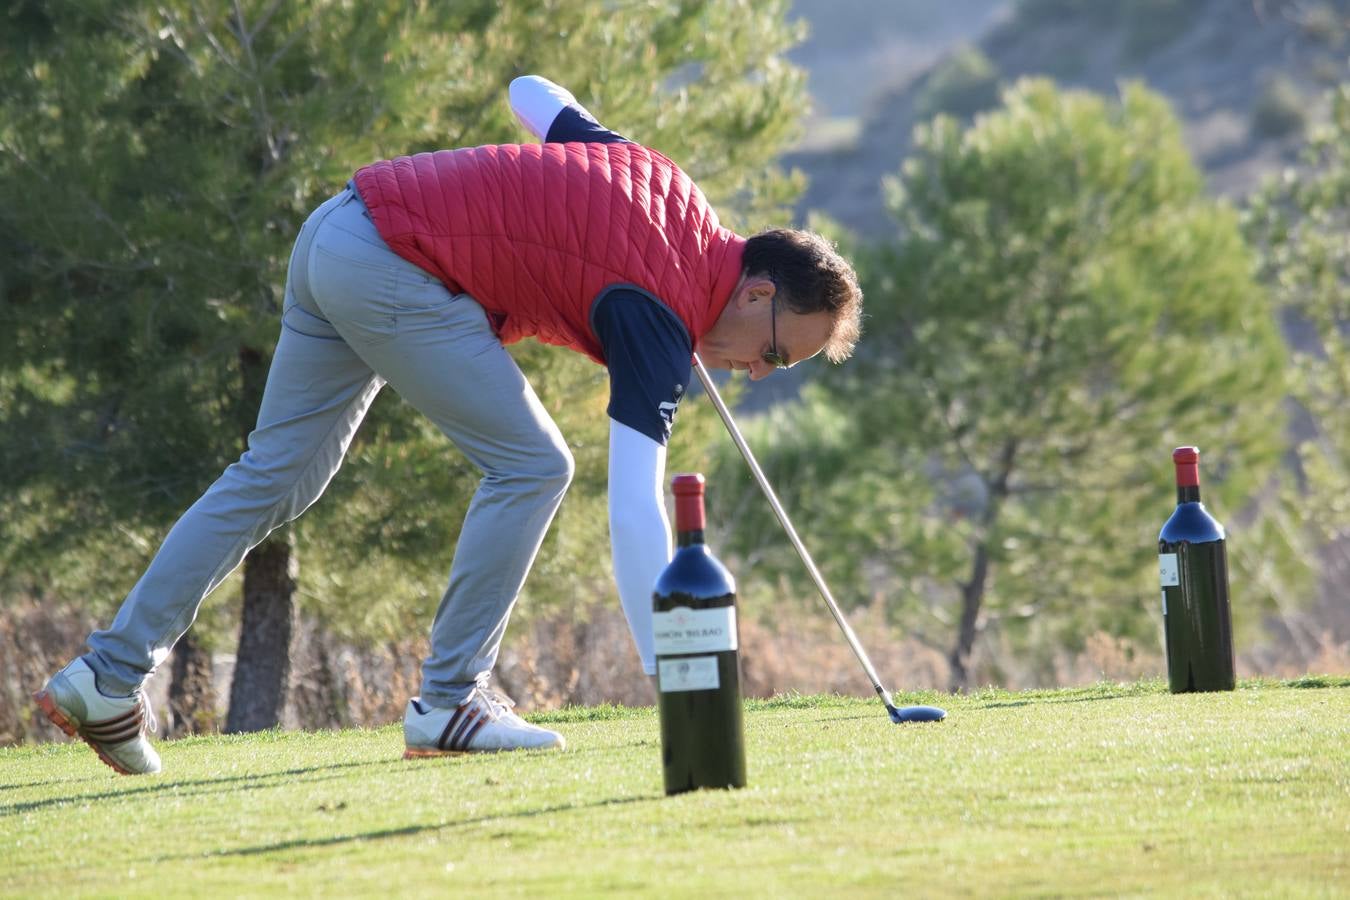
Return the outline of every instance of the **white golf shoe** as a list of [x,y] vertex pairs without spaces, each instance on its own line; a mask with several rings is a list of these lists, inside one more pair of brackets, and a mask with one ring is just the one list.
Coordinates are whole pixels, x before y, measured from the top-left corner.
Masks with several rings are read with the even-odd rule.
[[525,749],[561,749],[566,746],[562,734],[530,724],[512,711],[513,701],[489,689],[477,688],[455,710],[434,707],[417,698],[410,699],[405,715],[405,759]]
[[139,691],[128,697],[110,697],[98,691],[94,673],[80,657],[49,679],[44,688],[32,696],[44,715],[68,735],[83,740],[93,748],[101,760],[121,774],[155,774],[161,771],[160,757],[147,739],[147,731],[157,731],[157,722],[143,692]]

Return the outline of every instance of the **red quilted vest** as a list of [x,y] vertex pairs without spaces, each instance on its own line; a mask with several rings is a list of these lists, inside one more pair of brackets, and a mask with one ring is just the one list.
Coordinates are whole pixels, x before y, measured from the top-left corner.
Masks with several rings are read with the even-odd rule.
[[700,190],[674,163],[655,151],[633,144],[556,143],[539,145],[492,145],[422,154],[374,163],[356,172],[355,184],[381,236],[394,252],[440,278],[451,291],[469,293],[486,309],[503,344],[533,336],[546,343],[569,346],[604,364],[603,351],[588,322],[592,303],[607,287],[633,285],[658,297],[682,320],[695,342],[711,327],[724,308],[740,275],[745,239],[724,228]]

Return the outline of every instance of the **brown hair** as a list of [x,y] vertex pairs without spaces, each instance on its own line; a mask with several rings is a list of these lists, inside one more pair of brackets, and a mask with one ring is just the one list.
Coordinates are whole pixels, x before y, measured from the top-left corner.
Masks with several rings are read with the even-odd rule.
[[835,245],[816,233],[791,229],[770,229],[749,237],[744,251],[743,264],[745,273],[752,277],[767,277],[775,283],[779,297],[793,313],[808,314],[824,311],[830,313],[834,325],[823,352],[831,362],[838,363],[850,357],[861,333],[862,293],[852,266],[836,252]]

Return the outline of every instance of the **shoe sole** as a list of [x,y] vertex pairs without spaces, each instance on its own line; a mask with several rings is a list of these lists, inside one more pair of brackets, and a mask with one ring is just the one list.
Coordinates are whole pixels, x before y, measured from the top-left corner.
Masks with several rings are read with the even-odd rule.
[[555,745],[541,747],[524,747],[447,751],[436,749],[418,749],[406,748],[402,759],[436,758],[441,757],[454,757],[479,754],[488,754],[527,751],[532,750],[552,750],[561,748]]
[[449,751],[406,748],[402,758],[406,760],[412,759],[446,757],[455,757],[469,755],[470,751]]
[[48,719],[70,737],[81,740],[93,749],[101,761],[123,776],[139,774],[130,770],[110,757],[101,746],[83,735],[80,731],[61,710],[50,693],[45,689],[32,695],[35,702],[39,708]]

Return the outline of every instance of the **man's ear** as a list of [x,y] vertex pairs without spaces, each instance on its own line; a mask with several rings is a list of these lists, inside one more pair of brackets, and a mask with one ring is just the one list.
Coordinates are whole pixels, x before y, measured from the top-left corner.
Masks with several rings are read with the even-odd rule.
[[776,292],[776,285],[771,279],[761,276],[747,277],[742,289],[741,300],[743,306],[753,302],[769,302]]

